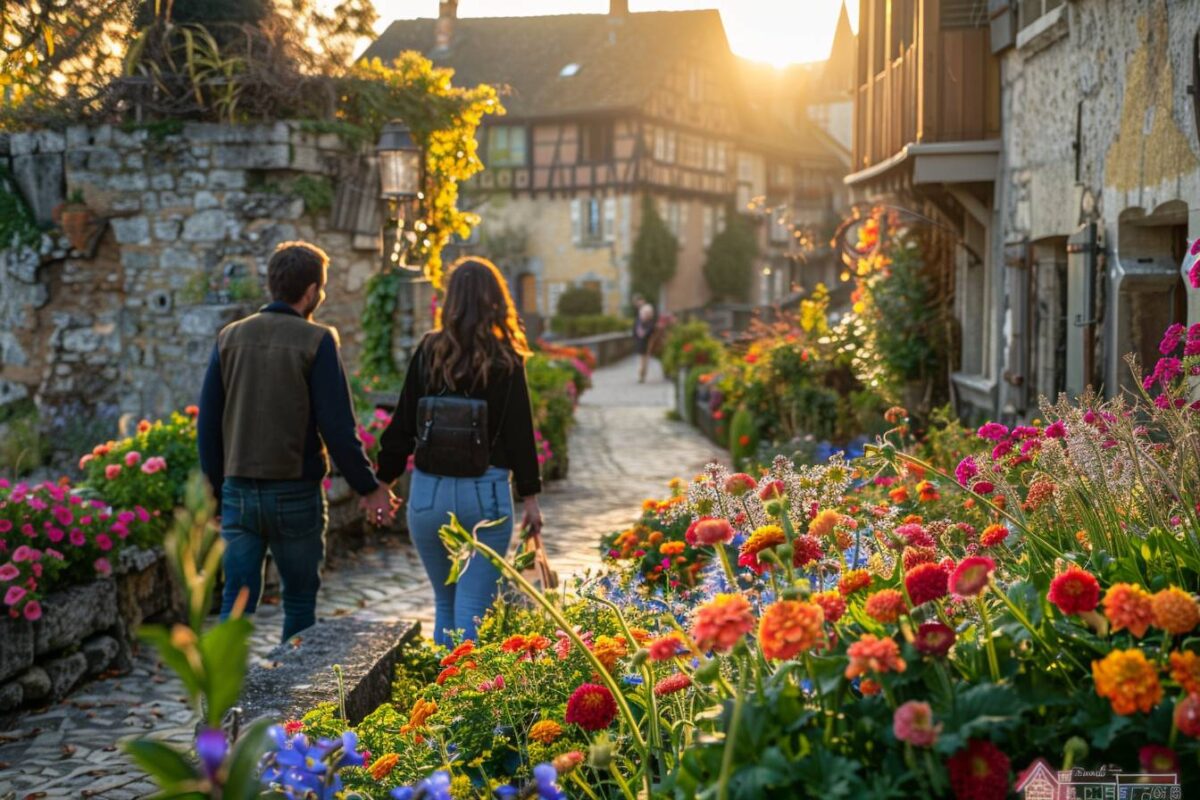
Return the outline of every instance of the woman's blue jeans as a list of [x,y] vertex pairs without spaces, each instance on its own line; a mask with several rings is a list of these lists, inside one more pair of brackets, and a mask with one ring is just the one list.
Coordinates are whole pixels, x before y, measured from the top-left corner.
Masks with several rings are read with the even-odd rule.
[[508,471],[491,466],[483,476],[476,478],[443,477],[414,470],[408,503],[407,518],[412,539],[432,584],[435,597],[435,623],[433,637],[438,644],[451,644],[453,630],[461,631],[464,639],[475,639],[477,623],[492,605],[498,592],[499,570],[482,557],[474,556],[455,584],[446,585],[452,563],[438,533],[439,528],[449,522],[449,514],[453,512],[465,529],[471,531],[478,522],[505,519],[502,524],[478,530],[478,539],[502,555],[506,554],[513,531],[513,504]]
[[242,587],[250,591],[244,613],[253,614],[261,596],[265,555],[269,549],[280,576],[284,615],[283,642],[314,624],[317,594],[321,584],[320,569],[324,554],[324,536],[328,521],[327,504],[320,483],[308,481],[258,480],[233,477],[224,479],[221,494],[221,534],[225,544],[223,559],[225,578],[221,609],[221,620],[228,617]]

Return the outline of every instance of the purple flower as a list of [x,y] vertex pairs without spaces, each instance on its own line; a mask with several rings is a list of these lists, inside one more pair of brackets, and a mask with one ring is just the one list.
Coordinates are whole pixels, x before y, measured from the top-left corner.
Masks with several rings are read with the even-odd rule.
[[202,767],[209,780],[215,781],[218,772],[223,764],[228,751],[228,740],[224,731],[212,728],[204,728],[196,738],[195,747]]

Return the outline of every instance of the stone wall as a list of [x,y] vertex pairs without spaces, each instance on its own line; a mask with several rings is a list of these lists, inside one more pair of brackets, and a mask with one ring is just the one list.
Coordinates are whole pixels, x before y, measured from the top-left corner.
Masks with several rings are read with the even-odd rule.
[[328,201],[336,190],[374,202],[378,187],[346,185],[369,171],[358,168],[364,157],[336,135],[307,132],[300,123],[233,126],[187,123],[172,131],[94,126],[0,136],[0,160],[41,223],[49,225],[56,206],[78,191],[95,218],[89,245],[76,251],[62,235],[44,235],[39,246],[0,249],[0,407],[27,397],[35,398],[46,419],[87,444],[87,435],[76,430],[82,420],[155,417],[194,402],[217,330],[261,303],[267,258],[279,242],[300,238],[319,243],[332,257],[327,301],[317,318],[340,329],[346,363],[354,365],[362,340],[360,319],[364,284],[380,263],[377,235],[333,228]]
[[42,600],[43,615],[37,620],[0,618],[0,729],[17,709],[60,700],[80,681],[109,669],[129,669],[137,630],[145,619],[162,614],[176,616],[183,605],[160,550],[123,550],[114,576],[50,594]]
[[[1144,232],[1184,231],[1190,240],[1200,236],[1200,148],[1192,98],[1186,89],[1191,81],[1193,37],[1200,24],[1200,4],[1162,0],[1112,3],[1098,0],[1063,4],[1017,33],[1016,45],[1000,54],[1002,72],[1003,166],[996,195],[1001,235],[992,239],[994,263],[1001,264],[1020,246],[1032,244],[1033,270],[1039,274],[1037,301],[1052,315],[1082,291],[1075,285],[1060,285],[1053,267],[1066,263],[1066,239],[1085,223],[1096,222],[1103,244],[1101,312],[1105,317],[1097,338],[1097,367],[1111,395],[1129,378],[1122,354],[1141,348],[1152,351],[1157,341],[1143,343],[1122,327],[1118,297],[1123,279],[1132,274],[1154,272],[1168,285],[1181,262],[1145,246]],[[1010,269],[1006,277],[1008,302],[1003,372],[1021,373],[1019,331],[1024,328],[1020,270]],[[1006,386],[1000,407],[1036,408],[1036,396],[1019,386]],[[1200,321],[1198,293],[1188,290],[1189,321]],[[1053,377],[1054,364],[1030,365],[1030,373]],[[1052,356],[1056,342],[1040,342],[1034,332],[1036,349]],[[1068,319],[1068,336],[1079,332]]]

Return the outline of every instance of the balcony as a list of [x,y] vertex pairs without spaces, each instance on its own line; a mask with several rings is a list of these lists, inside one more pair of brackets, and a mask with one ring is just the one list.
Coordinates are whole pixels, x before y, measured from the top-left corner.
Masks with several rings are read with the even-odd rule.
[[[872,178],[904,160],[913,146],[996,140],[1000,134],[999,64],[990,51],[987,27],[966,27],[954,0],[864,0],[861,11],[858,66],[859,82],[855,92],[853,166],[855,173],[846,182]],[[898,19],[896,13],[904,5],[914,16]],[[887,52],[897,52],[895,59],[880,57]],[[892,23],[889,30],[882,21]]]

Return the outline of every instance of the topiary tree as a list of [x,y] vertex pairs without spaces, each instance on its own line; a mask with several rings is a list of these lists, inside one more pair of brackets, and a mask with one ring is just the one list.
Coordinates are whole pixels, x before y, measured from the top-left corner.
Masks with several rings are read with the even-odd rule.
[[723,231],[716,235],[711,242],[703,268],[706,281],[715,301],[730,300],[745,302],[749,297],[754,265],[759,253],[756,234],[753,223],[749,218],[730,209],[726,216],[728,223]]
[[599,315],[603,313],[603,303],[601,293],[593,287],[585,286],[572,286],[563,291],[558,300],[556,312],[559,316],[567,316]]
[[679,244],[658,213],[654,203],[648,195],[643,195],[642,216],[639,231],[635,240],[630,260],[632,290],[648,298],[657,298],[662,286],[676,274]]

